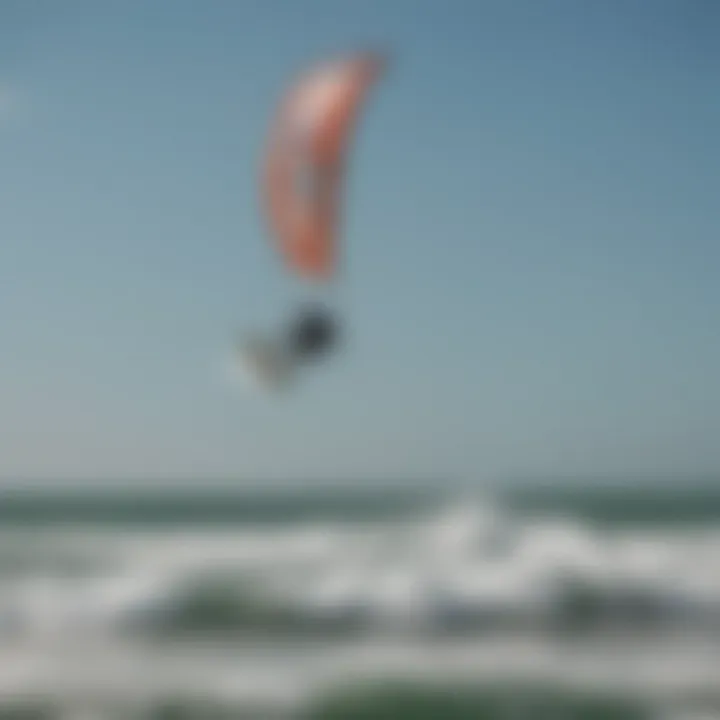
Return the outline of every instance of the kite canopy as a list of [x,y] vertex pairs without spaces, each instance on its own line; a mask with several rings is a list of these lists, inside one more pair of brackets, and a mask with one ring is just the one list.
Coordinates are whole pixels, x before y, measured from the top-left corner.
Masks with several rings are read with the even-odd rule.
[[279,251],[290,271],[306,279],[321,282],[331,280],[336,268],[342,185],[351,133],[368,91],[384,70],[386,60],[373,52],[356,55],[324,62],[300,76],[283,98],[272,127],[263,169],[263,201],[265,213]]

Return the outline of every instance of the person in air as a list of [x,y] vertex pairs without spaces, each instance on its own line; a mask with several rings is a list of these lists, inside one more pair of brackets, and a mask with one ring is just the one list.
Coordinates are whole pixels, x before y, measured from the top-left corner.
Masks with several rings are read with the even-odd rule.
[[339,329],[337,323],[327,309],[316,307],[308,307],[302,309],[292,320],[279,339],[270,339],[255,335],[245,339],[238,348],[239,358],[247,376],[255,384],[275,390],[289,386],[294,378],[295,372],[300,365],[314,362],[331,352],[337,344]]
[[308,307],[302,310],[293,321],[288,332],[289,351],[296,359],[303,360],[315,359],[328,353],[337,343],[339,331],[336,321],[326,309]]

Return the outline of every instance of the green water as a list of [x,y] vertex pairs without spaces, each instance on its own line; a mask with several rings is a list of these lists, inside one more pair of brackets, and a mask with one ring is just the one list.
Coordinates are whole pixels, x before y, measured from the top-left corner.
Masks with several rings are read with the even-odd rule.
[[497,484],[492,488],[444,483],[416,485],[404,484],[359,483],[339,485],[298,484],[284,487],[270,487],[234,485],[207,486],[201,479],[192,484],[174,485],[150,483],[127,485],[44,488],[18,486],[0,488],[0,526],[35,524],[71,524],[170,525],[310,522],[321,520],[385,520],[426,512],[454,498],[459,493],[494,499],[504,508],[522,513],[548,513],[613,524],[684,524],[720,522],[720,479],[692,483],[679,477],[676,483],[638,483],[611,481],[547,483]]

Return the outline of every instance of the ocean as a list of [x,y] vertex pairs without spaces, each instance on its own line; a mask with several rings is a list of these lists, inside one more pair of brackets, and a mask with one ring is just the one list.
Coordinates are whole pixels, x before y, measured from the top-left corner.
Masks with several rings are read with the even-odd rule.
[[471,483],[366,483],[236,486],[206,483],[18,484],[0,489],[0,718],[250,718],[254,719],[404,718],[720,718],[720,482],[696,483],[678,477],[671,482],[591,482],[586,479],[476,486]]

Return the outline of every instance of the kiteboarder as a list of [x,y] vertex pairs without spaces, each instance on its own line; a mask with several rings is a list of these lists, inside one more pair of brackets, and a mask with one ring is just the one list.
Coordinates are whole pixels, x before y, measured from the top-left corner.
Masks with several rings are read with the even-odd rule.
[[[366,95],[385,67],[385,59],[374,53],[366,52],[323,62],[301,75],[283,98],[272,127],[263,165],[262,192],[263,209],[271,236],[291,279],[307,282],[316,289],[328,293],[337,283],[342,187],[351,134]],[[336,347],[338,338],[338,322],[324,304],[303,308],[291,323],[286,335],[274,343],[263,343],[263,352],[258,352],[258,341],[241,345],[241,357],[265,377],[275,378],[276,370],[286,377],[288,365],[318,359]]]
[[289,330],[290,346],[294,355],[298,360],[316,359],[331,351],[336,344],[338,337],[338,327],[332,316],[324,308],[310,307],[302,310],[292,323]]

